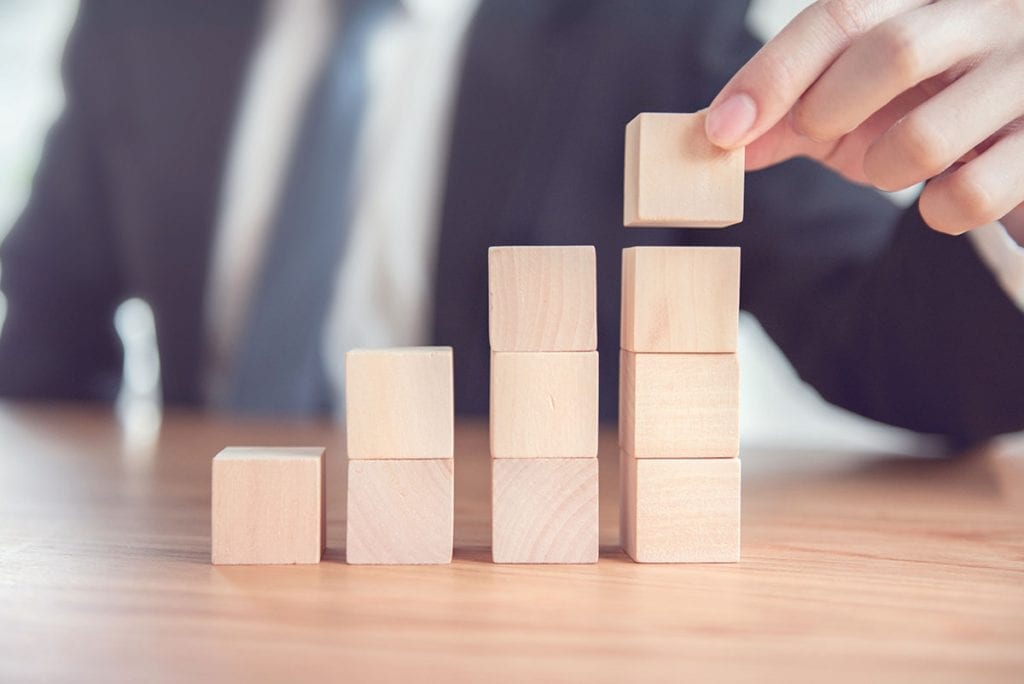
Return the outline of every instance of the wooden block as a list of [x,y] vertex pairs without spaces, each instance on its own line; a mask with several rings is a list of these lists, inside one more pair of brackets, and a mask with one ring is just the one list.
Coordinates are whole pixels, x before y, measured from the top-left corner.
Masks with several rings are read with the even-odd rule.
[[490,449],[493,458],[596,458],[598,451],[598,351],[588,352],[491,352],[490,422]]
[[636,459],[623,452],[620,456],[620,530],[623,549],[634,560],[641,563],[736,562],[740,559],[741,468],[739,459]]
[[705,133],[705,112],[690,114],[650,113],[639,114],[626,127],[624,204],[624,224],[628,227],[722,227],[738,223],[743,220],[744,150],[726,151],[711,144]]
[[495,351],[594,351],[597,347],[596,308],[596,254],[593,246],[538,246],[534,247],[490,247],[489,252],[489,327],[491,348]]
[[452,348],[448,347],[421,347],[371,350],[353,350],[346,354],[346,426],[348,459],[449,459],[454,457],[453,443],[454,423]]
[[492,461],[492,495],[493,499],[492,544],[493,560],[497,563],[594,563],[598,561],[598,459],[496,459]]
[[622,276],[621,347],[634,352],[695,353],[733,353],[737,348],[740,282],[740,249],[736,247],[636,247],[623,249]]
[[212,463],[211,554],[213,564],[308,564],[320,562],[325,543],[324,448],[280,448],[228,447],[215,456]]
[[731,458],[739,455],[739,366],[736,354],[638,354],[622,350],[620,354],[619,442],[621,447],[636,458]]
[[346,559],[349,564],[442,564],[451,563],[453,544],[454,492],[454,459],[412,460],[362,460],[348,461],[348,484]]

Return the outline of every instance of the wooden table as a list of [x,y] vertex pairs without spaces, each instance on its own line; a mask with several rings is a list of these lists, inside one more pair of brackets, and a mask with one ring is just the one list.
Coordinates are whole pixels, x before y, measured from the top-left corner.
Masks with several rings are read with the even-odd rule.
[[[601,561],[594,566],[495,566],[489,560],[489,466],[485,424],[463,422],[457,427],[455,563],[438,567],[349,567],[343,563],[345,477],[342,434],[330,425],[243,423],[172,412],[154,438],[121,429],[111,413],[96,409],[5,405],[0,414],[0,681],[49,680],[154,681],[193,678],[350,681],[394,680],[677,681],[792,679],[837,680],[1022,681],[1024,671],[1024,463],[1019,454],[990,452],[955,461],[832,453],[746,451],[744,457],[743,561],[736,565],[634,565],[617,548],[617,474],[614,432],[602,434]],[[224,444],[326,445],[328,449],[329,552],[318,567],[214,567],[209,564],[210,459]]]

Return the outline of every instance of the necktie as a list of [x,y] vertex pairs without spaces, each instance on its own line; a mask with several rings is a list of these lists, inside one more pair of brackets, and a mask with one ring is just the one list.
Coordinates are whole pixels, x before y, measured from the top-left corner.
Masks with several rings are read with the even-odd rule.
[[352,202],[352,177],[360,124],[364,115],[366,86],[366,54],[372,33],[395,0],[344,0],[339,7],[339,25],[323,71],[311,94],[267,248],[262,270],[251,304],[228,390],[227,408],[239,412],[257,414],[303,414],[326,410],[330,404],[330,392],[320,351],[325,319],[346,240]]

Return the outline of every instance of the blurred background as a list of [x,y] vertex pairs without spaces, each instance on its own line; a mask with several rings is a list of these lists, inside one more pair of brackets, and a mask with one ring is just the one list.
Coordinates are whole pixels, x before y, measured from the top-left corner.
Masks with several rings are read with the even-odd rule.
[[[77,0],[0,0],[0,237],[5,234],[25,204],[45,134],[61,107],[60,61],[63,45],[77,9]],[[826,404],[800,380],[754,320],[744,314],[741,323],[740,353],[742,366],[742,436],[745,446],[827,449],[846,448],[905,453],[921,452],[919,439],[909,433],[874,423]],[[120,307],[115,322],[126,352],[124,382],[118,404],[131,428],[144,431],[158,423],[159,369],[152,314],[144,301],[130,300]],[[807,3],[801,0],[755,2],[747,21],[755,34],[764,39],[776,32]],[[0,322],[3,318],[3,307],[0,301]],[[601,349],[606,354],[616,350]]]

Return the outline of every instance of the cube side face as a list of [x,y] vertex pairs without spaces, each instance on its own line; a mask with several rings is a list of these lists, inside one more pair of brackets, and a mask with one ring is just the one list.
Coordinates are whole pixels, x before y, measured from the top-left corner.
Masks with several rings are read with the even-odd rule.
[[743,217],[744,150],[725,151],[711,144],[705,135],[705,113],[684,114],[646,113],[638,116],[637,202],[636,219],[626,222],[626,227],[672,227],[717,228],[741,222]]
[[736,354],[639,354],[623,351],[621,363],[626,370],[622,374],[626,392],[622,394],[624,410],[620,417],[621,446],[634,458],[700,459],[733,458],[739,454],[739,366]]
[[636,404],[636,355],[625,350],[620,350],[619,384],[618,445],[632,455],[636,450],[636,436],[635,432],[636,416],[635,412]]
[[453,545],[454,498],[454,461],[450,459],[438,460],[365,460],[349,462],[346,552],[346,561],[350,564],[393,565],[446,564],[451,562]]
[[626,451],[620,449],[619,455],[620,497],[619,521],[620,525],[620,544],[625,553],[635,560],[637,556],[636,535],[636,492],[637,494],[635,460],[630,457]]
[[545,353],[525,352],[491,352],[490,446],[492,458],[596,458],[598,449],[599,418],[598,411],[598,351]]
[[581,564],[597,562],[599,541],[598,480],[598,459],[500,459],[492,461],[492,550],[494,563],[524,563]]
[[446,459],[454,457],[454,403],[452,349],[447,347],[383,350],[353,350],[346,355],[346,430],[349,459]]
[[636,323],[636,248],[625,248],[622,252],[621,279],[620,326],[620,348],[635,351]]
[[629,470],[637,492],[626,514],[634,519],[635,535],[627,552],[638,563],[694,563],[737,562],[740,557],[741,476],[739,459],[671,460],[628,459],[624,467]]
[[630,351],[644,353],[733,353],[737,350],[740,282],[740,249],[735,247],[635,247],[624,250],[622,321],[621,346]]
[[639,155],[641,116],[640,114],[628,123],[625,130],[624,179],[624,189],[623,222],[625,226],[635,225],[640,219],[638,203],[639,185],[640,180]]
[[212,468],[211,535],[211,559],[214,564],[310,564],[319,562],[325,545],[324,464],[323,454],[302,458],[274,458],[270,449],[266,457],[232,458],[214,458]]
[[542,351],[595,351],[597,346],[596,303],[596,252],[594,246],[558,246],[518,247],[493,247],[489,249],[489,336],[492,350],[511,352]]

